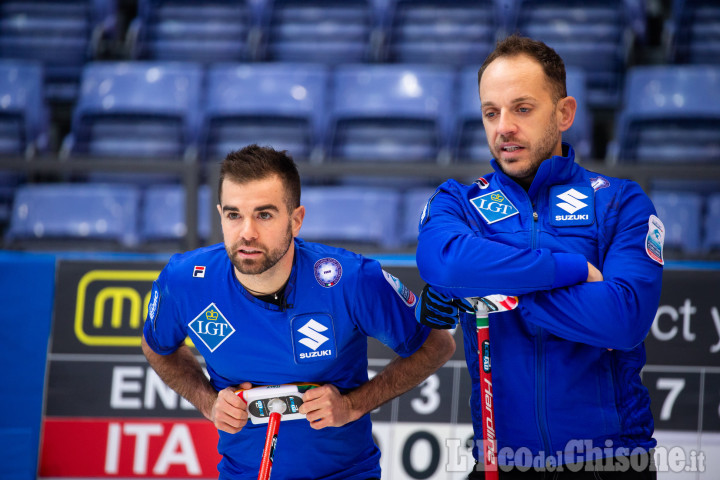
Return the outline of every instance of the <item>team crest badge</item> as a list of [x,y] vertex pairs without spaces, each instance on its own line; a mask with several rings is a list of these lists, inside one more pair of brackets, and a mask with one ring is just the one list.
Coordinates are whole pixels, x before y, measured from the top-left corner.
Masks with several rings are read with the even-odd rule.
[[235,332],[234,328],[220,311],[214,303],[211,303],[194,319],[187,325],[197,336],[208,349],[213,352],[226,340]]
[[472,199],[470,201],[486,222],[490,224],[497,222],[518,214],[518,210],[501,190],[496,190]]
[[596,191],[599,190],[603,188],[607,188],[610,186],[610,182],[606,179],[604,177],[598,176],[599,177],[590,178],[592,188]]
[[314,272],[316,280],[321,286],[329,288],[335,286],[340,281],[342,274],[342,266],[336,259],[327,257],[329,258],[324,258],[317,261],[314,266]]

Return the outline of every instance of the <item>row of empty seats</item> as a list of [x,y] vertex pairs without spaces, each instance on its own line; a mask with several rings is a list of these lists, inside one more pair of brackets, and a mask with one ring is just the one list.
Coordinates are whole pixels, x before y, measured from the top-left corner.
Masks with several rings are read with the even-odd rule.
[[663,222],[666,230],[665,239],[665,248],[690,255],[720,250],[720,192],[716,191],[708,195],[690,191],[672,191],[664,190],[651,192],[651,197],[660,218]]
[[666,33],[668,37],[668,51],[667,60],[672,63],[717,64],[720,60],[720,0],[672,0],[672,15],[666,28]]
[[[229,151],[254,142],[288,150],[296,159],[378,160],[401,162],[428,161],[487,161],[488,156],[478,92],[476,68],[470,67],[457,71],[449,67],[420,65],[340,65],[332,69],[318,64],[258,63],[215,64],[205,69],[199,64],[182,62],[96,62],[84,67],[81,93],[73,113],[71,132],[63,141],[61,157],[137,157],[196,158],[218,160]],[[612,152],[614,160],[633,162],[720,162],[720,66],[633,67],[627,78],[624,107],[620,112]],[[0,136],[1,154],[19,155],[42,148],[47,138],[47,118],[37,86],[39,68],[12,61],[0,63]],[[568,93],[579,100],[575,123],[563,138],[574,145],[580,158],[592,158],[592,125],[586,102],[586,79],[581,70],[568,69]]]
[[44,68],[44,92],[49,100],[66,102],[73,101],[77,95],[78,83],[84,64],[91,60],[102,56],[101,43],[106,40],[117,37],[117,6],[115,0],[9,0],[0,2],[0,58],[39,61]]
[[[117,0],[11,0],[0,3],[0,57],[41,60],[47,68],[48,96],[54,99],[73,100],[83,63],[102,58],[102,42],[118,41],[124,35],[128,59],[197,61],[202,62],[273,61],[326,63],[389,62],[479,65],[499,38],[516,31],[542,40],[557,49],[568,65],[581,68],[588,77],[590,105],[604,107],[619,101],[623,75],[635,38],[641,44],[645,36],[647,12],[642,0],[137,0],[137,13],[126,32],[118,32]],[[720,49],[720,5],[717,1],[675,0],[668,28],[672,46],[669,61],[718,64]]]
[[[185,209],[186,196],[182,187],[175,185],[161,185],[141,189],[135,185],[91,183],[60,183],[56,184],[28,184],[20,187],[16,190],[9,227],[6,233],[6,241],[11,245],[31,241],[79,241],[88,240],[132,248],[143,242],[179,240],[186,236]],[[198,236],[207,239],[210,233],[210,209],[209,188],[203,187],[198,190]]]
[[[126,248],[157,242],[182,240],[188,230],[185,221],[186,194],[181,186],[169,185],[154,186],[143,189],[130,185],[84,183],[80,184],[28,184],[17,190],[6,240],[7,245],[31,245],[46,241],[100,241]],[[347,243],[390,249],[411,246],[416,242],[418,222],[424,205],[433,192],[433,188],[415,188],[401,192],[395,189],[378,187],[328,186],[306,186],[302,193],[302,204],[306,206],[307,212],[300,236],[308,240]],[[720,191],[704,196],[697,192],[660,190],[652,193],[651,197],[666,228],[665,244],[667,249],[687,254],[720,250]],[[210,215],[214,215],[214,202],[206,185],[198,190],[198,236],[206,242],[210,237]]]
[[[5,236],[6,245],[25,247],[63,241],[82,248],[84,242],[93,242],[121,248],[133,248],[155,242],[181,241],[187,233],[185,218],[186,195],[182,185],[163,185],[140,188],[133,184],[60,183],[56,184],[28,184],[18,188],[15,195],[9,227]],[[411,189],[402,193],[391,188],[371,187],[333,186],[329,187],[307,186],[302,191],[302,204],[306,206],[307,212],[300,236],[305,239],[351,243],[373,247],[394,248],[414,244],[421,211],[433,189]],[[198,236],[206,242],[210,237],[211,215],[215,215],[215,200],[210,198],[210,188],[202,185],[198,191]]]

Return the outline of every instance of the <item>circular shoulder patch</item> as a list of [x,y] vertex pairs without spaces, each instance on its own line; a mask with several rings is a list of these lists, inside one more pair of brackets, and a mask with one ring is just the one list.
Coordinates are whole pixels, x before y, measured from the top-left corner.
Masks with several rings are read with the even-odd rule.
[[314,275],[319,284],[324,287],[333,287],[340,281],[342,274],[342,266],[336,259],[327,257],[317,261],[314,266]]

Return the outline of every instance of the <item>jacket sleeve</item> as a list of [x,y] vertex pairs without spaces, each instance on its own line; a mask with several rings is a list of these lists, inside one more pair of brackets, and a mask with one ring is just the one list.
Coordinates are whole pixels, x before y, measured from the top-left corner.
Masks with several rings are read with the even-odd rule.
[[[148,309],[148,313],[143,330],[143,334],[150,348],[156,353],[162,355],[167,355],[176,351],[184,341],[187,335],[184,325],[178,321],[180,317],[177,309],[177,305],[170,291],[169,280],[173,266],[173,258],[169,261],[153,284],[151,294],[151,304]],[[174,258],[180,256],[176,254]]]
[[355,297],[349,301],[353,308],[353,320],[359,330],[364,334],[375,338],[390,348],[401,357],[408,357],[417,351],[429,336],[431,329],[417,322],[414,313],[417,297],[399,279],[384,271],[376,260],[363,259],[355,283],[356,287],[351,289]]
[[599,268],[603,275],[603,281],[590,283],[544,292],[538,292],[522,296],[518,307],[526,320],[537,325],[562,338],[601,347],[623,350],[629,350],[641,343],[647,335],[653,321],[660,299],[663,266],[649,256],[646,250],[647,238],[650,232],[649,221],[651,215],[655,215],[655,210],[650,200],[636,183],[628,182],[618,195],[619,201],[610,202],[605,222],[612,226],[607,231],[607,251]]
[[518,295],[578,284],[586,280],[588,274],[587,261],[583,255],[571,253],[554,253],[547,249],[532,249],[528,240],[528,248],[519,248],[485,238],[479,228],[472,228],[473,221],[463,196],[451,182],[442,185],[428,203],[421,222],[416,258],[420,275],[427,282],[443,294],[456,298],[482,296],[493,294]]

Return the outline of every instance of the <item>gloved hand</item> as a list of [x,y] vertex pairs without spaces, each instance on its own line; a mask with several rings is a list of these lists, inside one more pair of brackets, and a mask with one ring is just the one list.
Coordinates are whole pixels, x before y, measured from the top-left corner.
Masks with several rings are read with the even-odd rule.
[[423,289],[415,309],[415,315],[418,322],[429,327],[436,329],[451,329],[455,327],[459,319],[460,312],[475,313],[472,305],[464,299],[454,299],[441,294],[426,284]]

